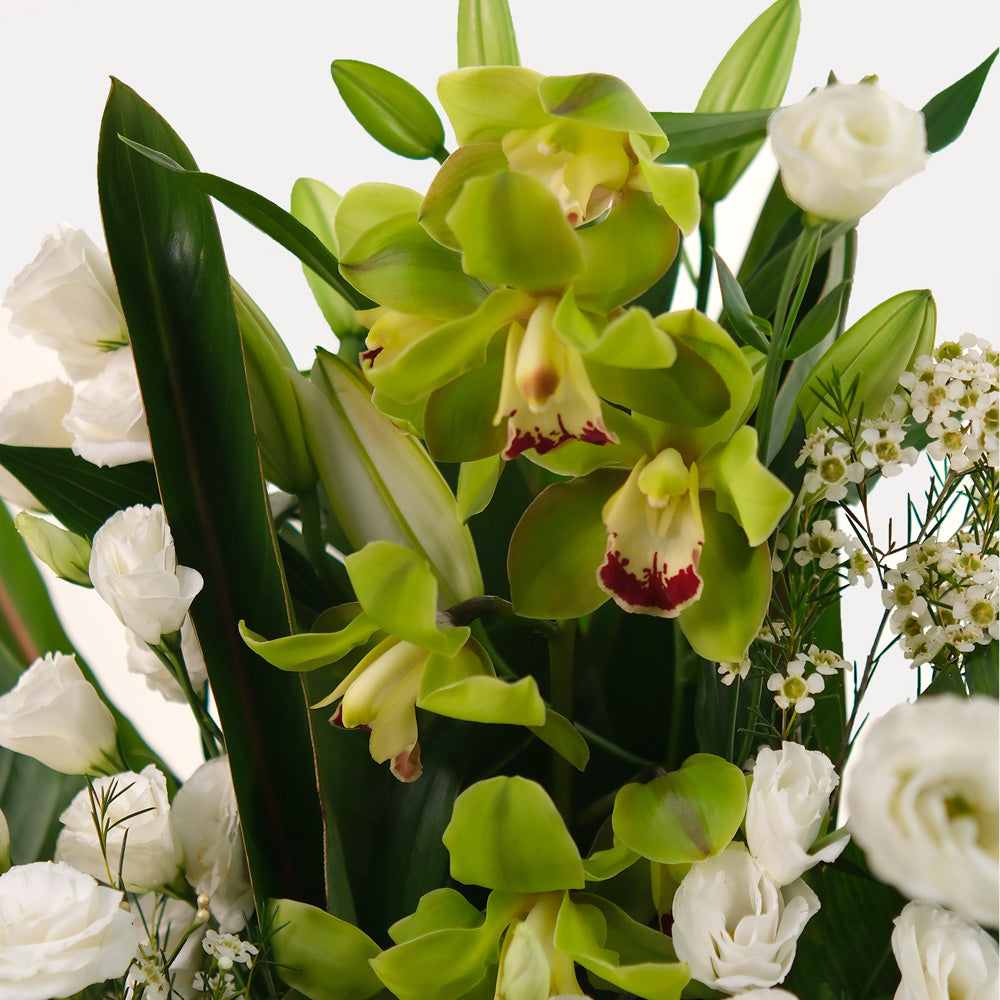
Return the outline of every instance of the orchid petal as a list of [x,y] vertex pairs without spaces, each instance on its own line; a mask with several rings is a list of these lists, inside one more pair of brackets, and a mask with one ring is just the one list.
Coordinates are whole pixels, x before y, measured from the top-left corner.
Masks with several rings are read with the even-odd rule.
[[698,227],[701,215],[701,206],[697,173],[688,166],[652,163],[641,160],[639,164],[640,173],[654,200],[677,224],[684,236],[690,236]]
[[437,90],[439,100],[450,120],[459,143],[464,146],[485,142],[499,142],[506,133],[512,129],[542,126],[550,120],[538,98],[538,86],[543,77],[541,73],[520,67],[487,66],[464,68],[444,74],[439,80]]

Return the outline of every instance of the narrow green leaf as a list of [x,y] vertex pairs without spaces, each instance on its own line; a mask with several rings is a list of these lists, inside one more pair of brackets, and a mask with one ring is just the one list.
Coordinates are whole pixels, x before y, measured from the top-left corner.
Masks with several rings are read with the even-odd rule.
[[847,280],[837,285],[804,316],[797,326],[789,343],[782,356],[785,361],[799,357],[817,344],[829,333],[836,323],[845,297],[848,293],[851,282]]
[[[197,568],[206,582],[192,608],[227,744],[257,903],[268,897],[288,897],[323,904],[323,836],[304,693],[300,679],[263,666],[240,639],[236,621],[243,616],[269,636],[290,632],[289,610],[255,439],[232,291],[217,226],[208,196],[188,181],[198,167],[172,128],[130,89],[114,79],[102,124],[98,161],[98,188],[109,253],[130,335],[145,406],[163,503],[174,537],[179,563]],[[119,141],[123,133],[179,164],[181,171],[163,169]],[[264,199],[234,187],[240,207],[253,206],[271,224]],[[210,177],[208,186],[226,191],[228,183]]]
[[[799,31],[800,11],[798,0],[777,0],[748,27],[725,55],[706,86],[696,107],[696,112],[731,112],[752,109],[772,109],[780,103],[788,82]],[[708,201],[714,202],[723,199],[756,154],[762,144],[760,140],[701,165],[699,169],[701,196]]]
[[772,109],[720,112],[653,112],[653,117],[667,136],[670,144],[666,152],[657,157],[657,162],[691,164],[707,162],[752,144],[760,144],[766,137],[766,124]]
[[356,309],[369,308],[374,304],[347,282],[340,273],[338,260],[314,233],[279,206],[253,191],[216,175],[184,167],[173,158],[124,134],[117,137],[131,148],[160,166],[179,174],[222,203],[291,252],[333,288]]
[[731,323],[734,335],[742,342],[766,354],[768,350],[768,344],[754,320],[753,315],[742,288],[718,253],[714,253],[724,307]]
[[117,511],[136,504],[150,505],[160,501],[153,464],[145,462],[106,468],[99,467],[73,454],[69,449],[23,447],[0,445],[0,463],[29,489],[51,514],[71,531],[90,539],[101,525]]
[[370,136],[390,151],[410,159],[436,158],[441,162],[448,156],[444,146],[444,129],[436,111],[424,95],[412,85],[395,74],[379,66],[356,60],[335,60],[331,66],[332,77],[341,97],[355,118]]
[[458,45],[458,66],[510,65],[519,67],[520,61],[515,32],[507,0],[459,0],[457,41]]
[[927,150],[933,154],[951,143],[961,134],[976,104],[989,71],[1000,50],[996,48],[979,66],[931,99],[923,108],[927,138]]

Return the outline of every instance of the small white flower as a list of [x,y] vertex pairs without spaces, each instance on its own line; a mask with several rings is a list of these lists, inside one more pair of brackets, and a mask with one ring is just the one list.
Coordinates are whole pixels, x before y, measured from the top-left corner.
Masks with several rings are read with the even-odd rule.
[[793,557],[799,565],[805,566],[814,560],[818,561],[820,568],[829,569],[838,565],[839,561],[838,549],[843,548],[847,543],[847,538],[844,532],[834,528],[829,520],[817,520],[810,525],[810,529],[797,537],[792,545],[796,550]]
[[721,676],[722,683],[727,686],[732,685],[738,676],[741,680],[746,678],[751,667],[751,662],[749,656],[744,656],[739,662],[718,663],[718,672]]
[[232,934],[221,934],[212,930],[207,930],[203,944],[204,951],[215,960],[221,970],[228,971],[237,963],[250,967],[253,961],[253,957],[257,955],[258,949],[253,945]]
[[824,691],[825,683],[823,676],[816,672],[811,672],[807,678],[803,676],[806,663],[799,655],[788,664],[786,677],[779,673],[772,674],[768,679],[767,686],[770,691],[774,692],[775,702],[783,711],[793,707],[797,714],[804,714],[814,707],[815,701],[812,695]]
[[831,650],[821,650],[813,644],[808,649],[806,653],[802,655],[805,660],[813,665],[818,673],[828,676],[835,675],[839,670],[847,671],[851,670],[851,664]]
[[857,585],[862,580],[866,588],[873,584],[874,563],[868,553],[856,539],[849,539],[846,548],[848,579],[851,586]]

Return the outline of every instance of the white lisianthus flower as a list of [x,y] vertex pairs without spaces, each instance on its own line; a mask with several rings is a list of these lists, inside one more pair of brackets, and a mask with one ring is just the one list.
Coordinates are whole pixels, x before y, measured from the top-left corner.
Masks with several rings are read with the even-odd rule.
[[118,765],[117,732],[113,716],[92,685],[82,674],[72,654],[48,653],[23,672],[14,688],[0,698],[0,746],[34,758],[54,770],[69,774],[101,774]]
[[768,121],[768,132],[786,193],[791,200],[813,216],[834,222],[858,218],[872,209],[898,183],[923,170],[929,157],[923,115],[892,98],[873,81],[847,85],[837,83],[815,91],[796,104],[776,110]]
[[73,437],[71,448],[74,453],[97,466],[115,466],[152,459],[152,450],[132,350],[127,345],[109,355],[102,370],[76,390],[71,406],[63,421],[63,426]]
[[[144,892],[170,885],[177,878],[181,867],[181,847],[173,829],[164,775],[153,765],[147,765],[141,773],[125,772],[93,781],[93,790],[98,803],[104,798],[110,799],[104,819],[109,829],[106,839],[107,864],[116,877],[120,863],[124,888],[134,892]],[[64,826],[57,839],[55,858],[98,878],[107,879],[108,873],[95,826],[92,804],[88,788],[78,793],[59,817]]]
[[783,989],[774,988],[772,989],[757,989],[732,995],[729,1000],[799,1000],[795,995]]
[[203,763],[177,791],[172,807],[173,824],[183,851],[185,877],[197,892],[209,896],[209,908],[224,933],[239,931],[253,912],[254,905],[228,757],[218,757]]
[[785,741],[779,751],[764,747],[757,755],[746,813],[746,832],[747,846],[769,875],[780,885],[788,884],[821,861],[831,862],[839,856],[849,840],[846,836],[812,854],[807,852],[818,836],[828,808],[829,799],[839,780],[832,763],[821,751],[809,750],[797,743]]
[[192,601],[203,586],[202,576],[195,570],[177,564],[172,537],[161,506],[146,507],[137,505],[116,513],[94,534],[89,570],[94,588],[115,613],[121,622],[149,644],[156,645],[164,634],[170,634],[180,629]]
[[679,959],[688,963],[693,977],[711,988],[730,993],[752,987],[770,987],[784,980],[794,960],[797,940],[808,920],[818,911],[820,904],[814,892],[800,879],[782,888],[766,873],[762,865],[736,841],[719,854],[693,866],[681,882],[673,901],[673,943]]
[[963,1000],[996,1000],[1000,986],[998,944],[983,929],[962,919],[955,914],[929,903],[910,902],[895,920],[891,940],[893,953],[903,978],[895,994],[895,1000],[947,1000],[954,997]]
[[911,898],[941,903],[973,921],[990,927],[998,926],[998,757],[1000,753],[1000,709],[996,700],[986,696],[963,697],[945,694],[919,698],[916,703],[897,705],[884,716],[869,723],[845,770],[846,801],[852,835],[864,852],[873,873]]
[[103,368],[105,353],[128,343],[127,331],[109,259],[84,232],[62,224],[47,235],[36,258],[17,275],[5,293],[2,305],[11,312],[10,329],[15,336],[30,336],[40,344],[57,351],[64,368],[73,379],[90,378]]
[[[130,672],[144,677],[148,687],[170,701],[186,704],[187,700],[180,684],[146,643],[130,630],[126,636],[126,667]],[[207,669],[196,631],[190,617],[186,616],[180,628],[181,652],[192,688],[198,694],[207,682]]]
[[0,877],[0,1000],[40,1000],[73,995],[93,984],[123,976],[136,951],[141,933],[131,913],[122,908],[123,893],[98,884],[93,878],[61,863],[38,862],[12,868]]
[[[0,411],[0,443],[10,445],[44,447],[69,447],[73,437],[62,425],[62,421],[69,409],[73,398],[72,386],[57,379],[13,392]],[[40,503],[17,479],[4,469],[0,468],[0,497],[23,508],[40,509]]]

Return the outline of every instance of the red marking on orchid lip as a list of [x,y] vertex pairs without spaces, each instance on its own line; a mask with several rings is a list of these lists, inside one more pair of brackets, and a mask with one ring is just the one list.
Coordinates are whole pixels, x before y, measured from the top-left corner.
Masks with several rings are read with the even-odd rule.
[[[565,427],[561,414],[557,414],[558,431],[548,435],[537,426],[533,428],[519,428],[510,423],[510,435],[507,446],[502,453],[503,458],[509,460],[515,458],[522,453],[533,448],[538,454],[543,455],[571,440],[579,440],[583,442],[598,445],[617,443],[618,439],[590,421],[584,426],[579,434],[572,433]],[[510,412],[509,418],[513,418],[516,410]]]
[[661,915],[659,920],[661,933],[671,937],[674,923],[674,918],[672,912],[668,912]]
[[349,727],[345,726],[342,719],[343,711],[342,701],[338,706],[334,714],[330,717],[329,721],[330,725],[347,731],[349,729],[360,729],[368,733],[371,733],[371,727],[365,724],[363,724],[353,727]]
[[596,425],[592,422],[588,422],[583,428],[579,438],[582,442],[598,445],[603,445],[611,443],[618,443],[618,439],[603,428]]
[[671,576],[667,567],[657,568],[659,553],[654,553],[652,567],[644,567],[640,576],[627,569],[629,561],[616,550],[607,552],[604,562],[599,570],[599,578],[604,587],[621,600],[622,604],[631,610],[642,611],[647,609],[655,613],[677,613],[698,597],[701,591],[702,581],[696,572],[697,549],[691,563]]
[[380,346],[362,352],[359,359],[362,366],[367,363],[369,368],[373,367],[376,357],[382,352],[384,348]]

